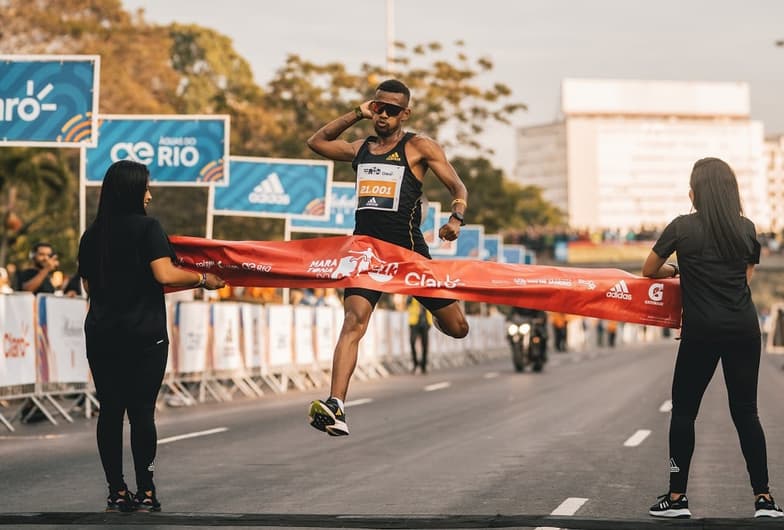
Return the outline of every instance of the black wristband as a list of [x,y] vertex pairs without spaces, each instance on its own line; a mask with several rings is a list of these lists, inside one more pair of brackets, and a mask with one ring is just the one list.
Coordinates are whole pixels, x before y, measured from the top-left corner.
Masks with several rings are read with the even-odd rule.
[[354,112],[358,120],[362,120],[364,117],[364,115],[360,106],[358,106],[354,108]]
[[671,277],[675,277],[679,275],[679,267],[674,263],[668,263],[673,269],[673,276]]

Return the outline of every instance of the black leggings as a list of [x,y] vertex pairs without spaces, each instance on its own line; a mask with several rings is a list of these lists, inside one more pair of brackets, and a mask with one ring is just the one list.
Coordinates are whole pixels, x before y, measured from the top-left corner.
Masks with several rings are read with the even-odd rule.
[[680,344],[673,378],[672,395],[673,406],[669,433],[670,458],[670,492],[686,493],[690,462],[693,454],[695,442],[695,421],[703,395],[720,359],[728,393],[730,412],[738,434],[742,451],[755,495],[769,492],[765,436],[757,412],[757,390],[761,351],[760,337],[746,337],[717,342],[707,342],[691,339],[683,339]]
[[110,348],[88,348],[88,358],[100,406],[97,428],[97,442],[101,460],[109,487],[113,491],[125,489],[123,474],[123,421],[126,410],[131,428],[131,443],[137,488],[143,490],[153,490],[153,474],[157,443],[157,435],[154,416],[156,401],[166,367],[168,344],[163,344],[139,350],[114,346]]

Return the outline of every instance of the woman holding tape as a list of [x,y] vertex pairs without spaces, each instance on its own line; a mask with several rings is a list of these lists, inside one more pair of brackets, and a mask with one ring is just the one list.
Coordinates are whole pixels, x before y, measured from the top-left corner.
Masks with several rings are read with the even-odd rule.
[[[224,286],[224,280],[212,274],[188,271],[173,265],[174,255],[165,232],[158,221],[146,215],[146,207],[152,198],[149,188],[149,172],[146,166],[132,161],[118,161],[109,167],[103,181],[96,218],[81,237],[78,256],[79,274],[90,301],[85,327],[87,355],[100,406],[97,428],[98,449],[109,488],[106,511],[160,511],[152,478],[157,442],[154,414],[156,400],[167,362],[168,340],[163,286],[217,288]],[[138,493],[134,497],[124,482],[122,467],[123,418],[127,411],[131,428],[131,442]]]
[[[697,160],[692,170],[689,195],[696,212],[678,217],[666,227],[643,266],[643,275],[651,278],[680,277],[683,308],[683,325],[672,385],[672,409],[669,440],[670,464],[669,492],[659,498],[649,511],[650,515],[660,517],[690,517],[686,489],[695,438],[695,421],[702,398],[720,359],[728,392],[731,415],[738,434],[755,498],[755,517],[782,517],[784,514],[769,493],[765,435],[757,413],[757,388],[761,352],[760,329],[749,285],[755,263],[759,263],[760,249],[753,222],[743,216],[736,177],[729,165],[715,157]],[[678,265],[665,261],[673,252],[677,253]]]

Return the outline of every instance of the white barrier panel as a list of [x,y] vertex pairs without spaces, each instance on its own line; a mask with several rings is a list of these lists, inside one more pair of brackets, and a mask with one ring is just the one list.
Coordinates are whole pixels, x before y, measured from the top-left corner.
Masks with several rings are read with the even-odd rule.
[[335,314],[336,311],[342,311],[342,309],[331,307],[315,307],[315,352],[317,361],[322,362],[331,362],[337,338],[338,332],[335,328],[336,319]]
[[242,303],[241,306],[241,318],[243,338],[242,344],[242,348],[244,363],[246,368],[253,369],[259,368],[263,366],[266,354],[266,319],[264,306],[257,304]]
[[169,339],[169,343],[167,351],[167,362],[165,370],[166,375],[174,373],[176,364],[175,358],[176,354],[174,347],[175,341],[175,328],[174,324],[175,320],[175,314],[176,302],[170,301],[166,296],[165,303],[165,308],[167,320],[167,331]]
[[178,302],[176,310],[176,332],[178,336],[177,345],[177,373],[187,373],[204,372],[207,367],[208,335],[210,310],[209,312],[209,303],[198,301],[192,302]]
[[376,333],[375,338],[377,345],[375,352],[378,358],[382,359],[389,356],[390,348],[391,346],[389,342],[390,338],[389,331],[389,324],[391,311],[386,309],[377,309],[373,315],[373,319],[376,320]]
[[359,345],[358,359],[358,363],[367,362],[376,358],[378,349],[378,343],[376,338],[378,325],[376,323],[375,310],[369,321],[367,329],[365,334]]
[[85,338],[83,329],[87,308],[85,299],[58,297],[51,295],[37,295],[38,321],[40,327],[39,344],[39,377],[41,383],[87,383],[89,370],[86,354]]
[[313,308],[309,306],[303,306],[299,305],[294,307],[294,340],[295,364],[300,365],[311,365],[315,363],[314,333],[315,319]]
[[241,335],[240,326],[240,305],[235,302],[223,302],[210,305],[213,332],[212,353],[212,368],[216,371],[233,371],[243,369],[242,353],[240,346]]
[[409,336],[408,319],[407,312],[395,311],[390,316],[387,321],[389,327],[390,345],[390,355],[393,357],[401,357],[408,347]]
[[29,293],[20,294],[0,295],[0,329],[3,339],[2,354],[0,358],[0,387],[7,386],[34,384],[36,380],[35,338],[34,329],[34,296]]
[[267,313],[269,336],[269,346],[268,350],[269,354],[268,364],[271,368],[276,367],[291,366],[293,358],[293,342],[292,338],[293,314],[292,306],[288,305],[269,305]]

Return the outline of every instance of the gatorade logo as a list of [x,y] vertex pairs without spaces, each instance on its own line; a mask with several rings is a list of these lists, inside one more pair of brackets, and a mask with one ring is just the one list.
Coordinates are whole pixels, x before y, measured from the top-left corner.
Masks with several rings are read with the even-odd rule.
[[28,80],[26,83],[26,97],[22,98],[14,97],[0,97],[0,121],[13,121],[17,118],[29,123],[39,118],[41,112],[52,112],[57,110],[57,105],[54,103],[43,103],[42,101],[50,94],[54,87],[50,82],[35,94],[34,81]]
[[644,304],[652,305],[663,306],[664,284],[657,282],[650,285],[648,292],[648,300],[645,300]]
[[271,173],[255,187],[248,197],[249,202],[255,204],[266,204],[289,205],[291,201],[290,196],[286,194],[278,175],[275,172]]

